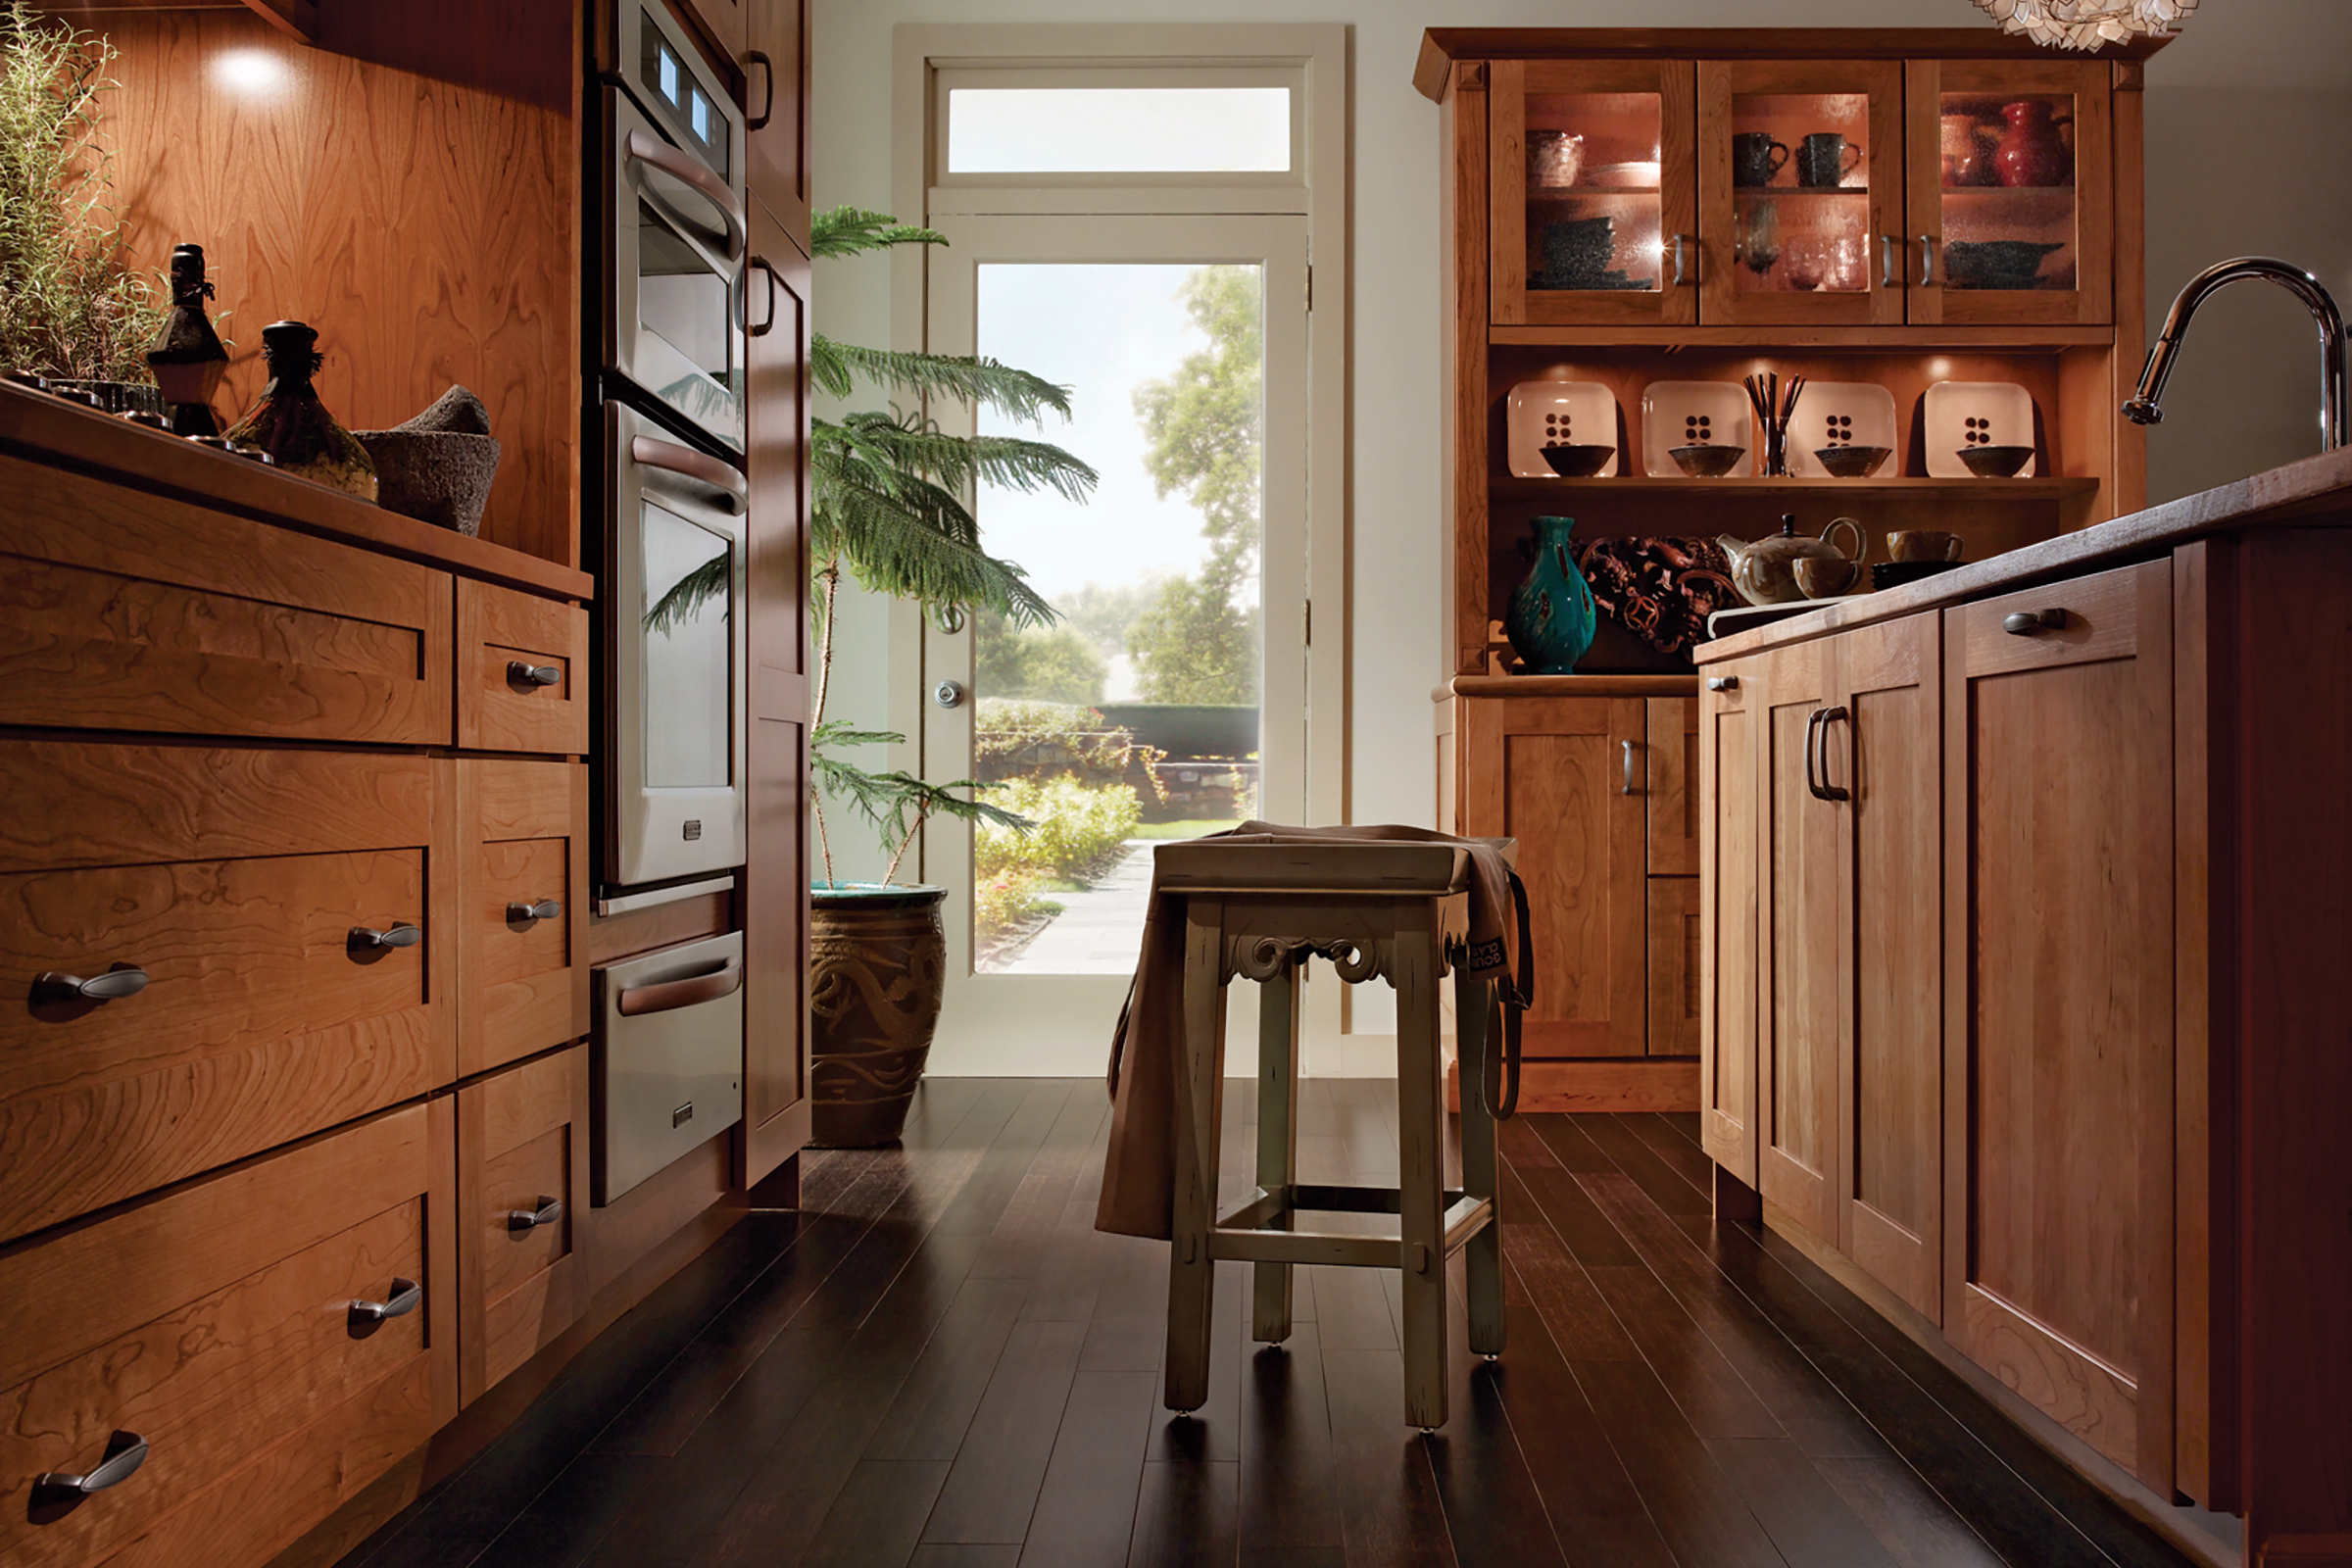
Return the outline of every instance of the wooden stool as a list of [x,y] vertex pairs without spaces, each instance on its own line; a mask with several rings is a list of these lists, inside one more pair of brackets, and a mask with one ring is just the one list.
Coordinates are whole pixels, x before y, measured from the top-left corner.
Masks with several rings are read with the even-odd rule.
[[[1447,1421],[1446,1259],[1465,1248],[1471,1349],[1492,1358],[1505,1348],[1495,1129],[1476,1090],[1492,1005],[1492,983],[1454,969],[1457,1032],[1463,1070],[1460,1120],[1462,1190],[1446,1189],[1438,985],[1466,930],[1469,852],[1442,843],[1256,844],[1206,840],[1164,845],[1155,850],[1156,890],[1183,897],[1186,933],[1175,1188],[1164,1404],[1175,1411],[1197,1410],[1207,1399],[1215,1260],[1254,1263],[1253,1339],[1279,1344],[1291,1334],[1291,1265],[1302,1263],[1397,1268],[1402,1274],[1405,1420],[1428,1431]],[[1306,957],[1327,956],[1347,983],[1386,976],[1396,992],[1400,1175],[1396,1189],[1301,1185],[1296,1179],[1298,981]],[[1224,1057],[1225,984],[1238,975],[1261,984],[1256,1188],[1249,1201],[1216,1218]],[[1296,1229],[1296,1216],[1311,1210],[1400,1215],[1398,1240]],[[1515,858],[1515,840],[1493,841]]]

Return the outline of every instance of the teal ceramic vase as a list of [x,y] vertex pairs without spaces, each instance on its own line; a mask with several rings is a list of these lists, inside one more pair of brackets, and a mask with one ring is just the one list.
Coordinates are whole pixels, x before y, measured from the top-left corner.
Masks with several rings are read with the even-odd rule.
[[1509,641],[1529,673],[1567,675],[1592,645],[1595,633],[1596,611],[1590,587],[1569,554],[1574,518],[1539,515],[1531,520],[1536,537],[1532,568],[1511,597],[1504,622]]

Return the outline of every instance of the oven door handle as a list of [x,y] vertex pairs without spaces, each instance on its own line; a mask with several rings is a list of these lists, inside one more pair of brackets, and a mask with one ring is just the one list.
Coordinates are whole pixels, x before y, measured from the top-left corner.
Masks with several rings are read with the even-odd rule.
[[[718,176],[693,159],[645,132],[630,128],[622,148],[627,159],[658,169],[687,184],[713,204],[724,220],[726,232],[724,251],[730,265],[741,263],[749,238],[744,209],[730,188]],[[690,221],[673,210],[671,216]]]
[[643,436],[632,436],[630,444],[630,460],[642,466],[658,468],[682,475],[724,492],[735,502],[737,512],[748,501],[749,483],[740,471],[722,461],[678,445]]
[[686,978],[620,990],[616,1004],[620,1016],[633,1017],[700,1004],[735,994],[743,984],[742,960],[730,957],[717,969]]

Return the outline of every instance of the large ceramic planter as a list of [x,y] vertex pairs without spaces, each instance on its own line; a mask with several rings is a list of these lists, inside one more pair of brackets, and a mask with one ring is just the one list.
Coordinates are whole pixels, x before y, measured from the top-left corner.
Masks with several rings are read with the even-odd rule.
[[872,1147],[897,1141],[925,1064],[942,1004],[946,956],[940,909],[948,891],[945,887],[849,884],[811,890],[812,1141],[818,1147]]

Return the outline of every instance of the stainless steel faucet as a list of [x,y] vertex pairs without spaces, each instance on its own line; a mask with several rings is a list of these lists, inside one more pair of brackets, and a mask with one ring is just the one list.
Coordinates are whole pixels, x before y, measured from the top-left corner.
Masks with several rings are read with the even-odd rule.
[[2189,280],[2173,303],[2161,332],[2150,351],[2134,396],[2122,405],[2122,413],[2137,424],[2154,425],[2164,417],[2159,403],[2188,322],[2205,298],[2225,285],[2244,278],[2267,278],[2289,290],[2309,308],[2320,331],[2322,355],[2321,420],[2323,452],[2344,446],[2347,391],[2345,332],[2342,317],[2328,292],[2312,273],[2285,262],[2265,258],[2242,258],[2217,264]]

